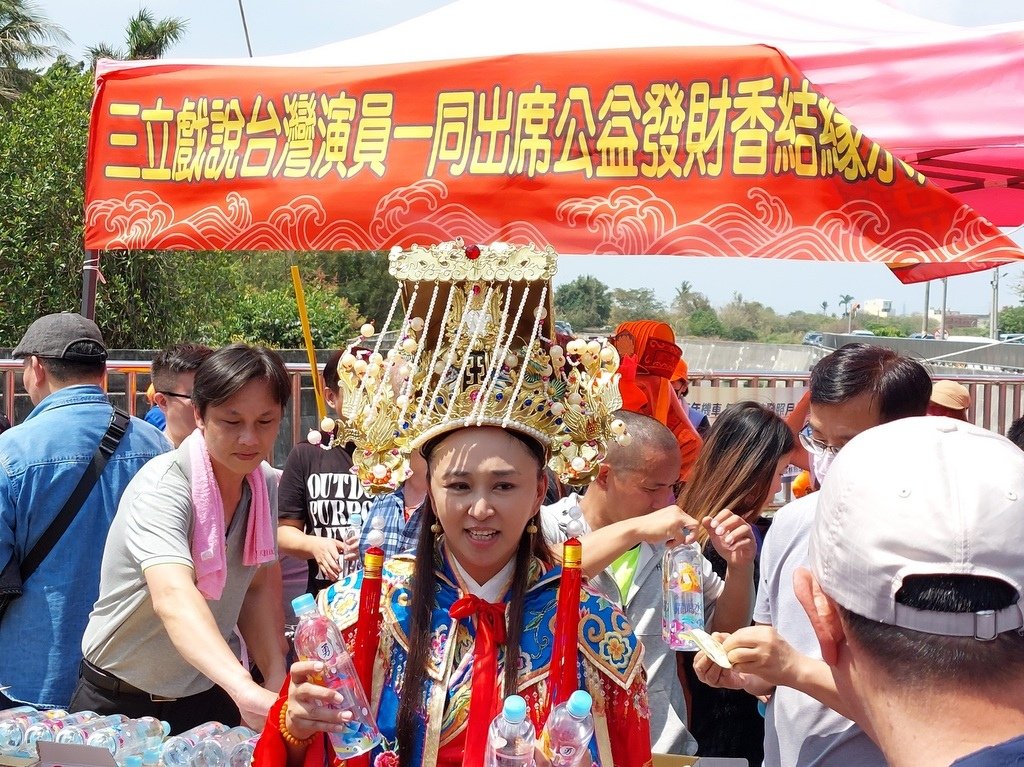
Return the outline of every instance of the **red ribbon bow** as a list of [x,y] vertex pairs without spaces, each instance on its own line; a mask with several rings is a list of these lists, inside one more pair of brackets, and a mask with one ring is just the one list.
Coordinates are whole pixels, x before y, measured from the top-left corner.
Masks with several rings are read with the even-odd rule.
[[477,623],[469,713],[463,761],[463,767],[478,767],[483,764],[489,726],[498,710],[497,657],[498,647],[505,642],[506,635],[505,614],[505,605],[490,603],[474,595],[468,595],[456,600],[449,609],[449,615],[458,621],[476,615]]

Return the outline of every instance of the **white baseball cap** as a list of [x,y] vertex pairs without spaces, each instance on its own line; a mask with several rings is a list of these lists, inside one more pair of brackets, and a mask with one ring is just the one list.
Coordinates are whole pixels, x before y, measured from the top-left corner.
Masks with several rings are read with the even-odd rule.
[[[809,545],[810,568],[824,591],[841,606],[867,619],[931,634],[989,639],[1024,626],[1024,602],[1024,452],[1006,438],[970,424],[944,417],[905,418],[867,430],[850,441],[836,457],[821,490]],[[1017,593],[1019,602],[1002,610],[959,613],[920,610],[897,603],[896,596],[906,577],[914,575],[962,575],[991,577],[1009,584]]]

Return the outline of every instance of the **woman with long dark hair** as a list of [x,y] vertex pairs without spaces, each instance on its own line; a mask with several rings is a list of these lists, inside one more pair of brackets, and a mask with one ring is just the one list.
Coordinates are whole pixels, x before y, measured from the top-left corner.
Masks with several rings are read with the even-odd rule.
[[[401,458],[418,448],[427,462],[428,486],[415,553],[401,554],[384,565],[380,636],[370,700],[383,740],[370,754],[376,766],[482,765],[489,726],[507,695],[522,695],[538,733],[551,706],[551,687],[557,662],[552,641],[562,572],[539,532],[539,513],[548,485],[545,466],[572,484],[587,484],[597,473],[609,439],[629,440],[609,414],[619,406],[614,374],[619,359],[610,345],[573,343],[565,349],[542,338],[552,335],[544,310],[554,253],[510,246],[464,246],[460,243],[392,254],[392,269],[402,275],[441,262],[460,279],[439,292],[436,280],[405,285],[412,317],[406,317],[395,348],[360,365],[341,359],[357,474],[379,492],[406,475]],[[571,610],[580,620],[571,665],[578,686],[593,697],[595,728],[586,765],[640,767],[651,760],[647,697],[640,646],[622,612],[584,589]],[[339,702],[332,691],[308,682],[313,666],[298,663],[254,754],[256,767],[321,766],[331,752],[322,732],[340,726],[346,714],[323,705]],[[349,638],[357,622],[361,574],[321,591],[319,604]],[[482,276],[515,273],[516,283]]]
[[[690,479],[679,497],[679,505],[698,521],[716,515],[726,507],[752,525],[757,522],[763,509],[779,490],[795,441],[786,423],[772,411],[756,402],[743,401],[729,407],[718,417],[709,432]],[[763,759],[764,721],[757,709],[757,700],[744,692],[712,688],[699,681],[693,671],[694,653],[683,653],[681,663],[691,706],[690,730],[696,739],[701,756],[745,757],[749,764],[760,764]],[[702,525],[697,528],[697,539],[716,573],[725,577],[726,562],[709,541],[707,529]],[[758,566],[755,558],[753,589],[758,580]]]

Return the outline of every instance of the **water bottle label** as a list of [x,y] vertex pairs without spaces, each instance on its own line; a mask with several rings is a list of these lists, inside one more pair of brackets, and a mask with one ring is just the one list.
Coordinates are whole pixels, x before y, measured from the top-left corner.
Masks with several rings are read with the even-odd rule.
[[320,659],[326,661],[331,659],[334,653],[330,643],[325,641],[319,644],[317,648],[317,654]]
[[702,564],[699,549],[694,546],[680,546],[666,552],[663,563],[664,594],[663,639],[673,650],[694,651],[698,649],[690,635],[692,629],[704,629],[703,589],[701,568]]

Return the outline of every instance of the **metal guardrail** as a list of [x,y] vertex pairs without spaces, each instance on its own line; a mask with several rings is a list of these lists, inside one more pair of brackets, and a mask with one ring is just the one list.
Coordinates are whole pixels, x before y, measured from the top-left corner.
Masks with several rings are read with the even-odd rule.
[[[971,391],[972,405],[969,414],[972,421],[982,427],[1004,434],[1014,419],[1023,414],[1024,376],[1006,376],[996,378],[989,376],[951,376]],[[308,364],[286,363],[292,384],[292,394],[274,450],[273,463],[281,467],[292,446],[302,439],[319,422]],[[149,407],[144,393],[150,382],[148,361],[109,360],[106,388],[112,400],[133,415],[143,415]],[[805,388],[809,377],[807,373],[703,373],[691,369],[691,386],[707,386],[723,388]],[[0,408],[14,424],[23,420],[33,407],[20,383],[21,361],[0,359],[0,374],[3,384],[0,394]]]
[[[1023,415],[1022,404],[1024,397],[1024,376],[1007,375],[996,377],[990,375],[960,376],[943,376],[934,377],[957,381],[967,387],[971,394],[972,404],[968,412],[969,419],[977,425],[1004,435],[1014,420]],[[703,374],[691,370],[690,379],[691,387],[704,385],[722,388],[802,388],[807,386],[809,374],[718,373]]]
[[[291,379],[292,395],[284,416],[281,429],[273,449],[272,464],[281,467],[293,445],[305,438],[305,434],[320,422],[308,364],[285,363]],[[106,388],[112,402],[133,415],[143,416],[149,408],[145,393],[150,383],[150,360],[108,360]],[[0,409],[12,423],[20,422],[30,413],[33,406],[21,384],[21,360],[0,359],[0,374],[3,384],[0,390]]]

